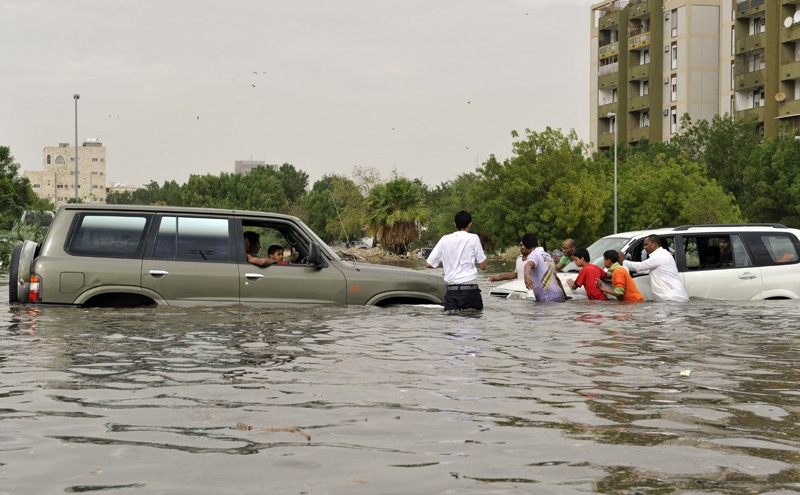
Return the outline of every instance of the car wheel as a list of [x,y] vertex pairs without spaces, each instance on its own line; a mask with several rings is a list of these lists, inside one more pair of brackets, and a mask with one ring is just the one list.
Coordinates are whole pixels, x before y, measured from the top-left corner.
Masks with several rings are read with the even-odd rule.
[[11,258],[11,264],[9,270],[9,303],[14,303],[18,302],[18,288],[19,266],[23,243],[18,243],[13,247]]

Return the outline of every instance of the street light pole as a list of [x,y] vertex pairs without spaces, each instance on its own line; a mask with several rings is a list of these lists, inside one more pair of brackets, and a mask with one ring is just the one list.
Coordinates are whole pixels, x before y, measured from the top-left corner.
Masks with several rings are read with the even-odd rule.
[[614,118],[614,183],[614,234],[618,233],[618,212],[617,189],[617,138],[618,132],[617,125],[618,121],[617,116],[614,112],[609,112],[606,116]]
[[75,101],[75,157],[74,159],[75,163],[74,167],[75,181],[74,197],[77,202],[79,196],[78,189],[79,185],[78,178],[78,100],[81,96],[78,94],[74,94],[73,97]]

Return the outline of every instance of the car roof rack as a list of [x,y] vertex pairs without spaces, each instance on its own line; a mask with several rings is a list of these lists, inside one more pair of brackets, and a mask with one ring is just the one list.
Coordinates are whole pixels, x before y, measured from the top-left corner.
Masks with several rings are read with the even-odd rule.
[[787,228],[785,225],[777,223],[740,223],[738,224],[710,224],[688,225],[682,225],[674,228],[675,231],[684,231],[693,228],[705,227],[708,228],[735,227],[760,227],[783,228],[783,229]]

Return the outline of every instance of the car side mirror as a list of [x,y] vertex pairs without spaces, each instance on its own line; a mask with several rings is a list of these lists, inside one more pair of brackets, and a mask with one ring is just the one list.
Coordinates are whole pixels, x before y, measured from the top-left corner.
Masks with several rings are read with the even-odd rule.
[[326,266],[319,244],[315,242],[310,242],[309,249],[309,253],[307,259],[308,264],[320,268]]

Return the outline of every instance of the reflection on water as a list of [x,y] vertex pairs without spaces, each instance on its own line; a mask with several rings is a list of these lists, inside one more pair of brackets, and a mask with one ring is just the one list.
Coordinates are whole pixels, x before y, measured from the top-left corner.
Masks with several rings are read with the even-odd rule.
[[0,425],[0,494],[95,492],[116,493],[610,493],[800,493],[800,404],[796,364],[800,342],[796,328],[800,307],[796,301],[625,305],[580,301],[549,305],[488,297],[488,275],[482,275],[486,309],[480,316],[445,315],[436,307],[256,309],[248,308],[153,308],[128,310],[0,307]]

